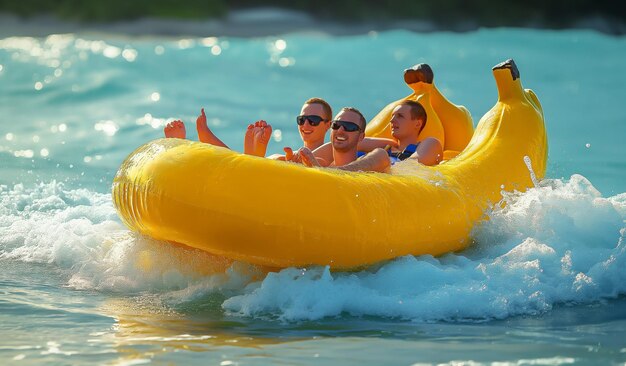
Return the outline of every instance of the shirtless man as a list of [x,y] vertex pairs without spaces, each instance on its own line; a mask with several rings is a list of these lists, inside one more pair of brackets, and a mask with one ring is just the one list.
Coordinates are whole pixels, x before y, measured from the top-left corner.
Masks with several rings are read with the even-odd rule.
[[[304,102],[300,114],[296,118],[299,133],[304,144],[304,147],[312,151],[315,150],[324,144],[326,134],[329,129],[332,116],[332,108],[326,101],[320,98],[312,98]],[[273,155],[268,157],[279,160],[286,160],[287,156],[293,156],[293,150],[289,147],[284,148],[285,155]],[[321,164],[325,166],[329,164],[329,160],[319,159]]]
[[[356,108],[346,107],[341,110],[331,122],[331,132],[332,160],[327,166],[344,170],[355,171],[376,171],[381,172],[386,170],[390,165],[386,152],[382,149],[378,148],[370,153],[372,157],[365,161],[357,160],[357,149],[359,142],[364,141],[366,121],[363,115]],[[304,147],[294,154],[287,153],[286,160],[300,162],[311,167],[319,167],[323,166],[320,161],[309,148]]]
[[390,122],[393,139],[371,138],[370,141],[373,145],[380,144],[378,145],[387,144],[392,147],[387,151],[392,163],[410,158],[416,160],[425,165],[435,165],[439,163],[443,155],[443,148],[441,142],[437,139],[432,137],[428,137],[418,142],[419,135],[427,123],[427,115],[425,110],[421,104],[415,101],[405,100],[397,105],[393,110]]
[[[305,102],[301,110],[300,115],[296,117],[299,132],[305,147],[314,150],[323,144],[327,132],[330,127],[330,120],[332,116],[332,110],[329,104],[324,100],[320,98],[311,98]],[[259,156],[265,156],[267,145],[271,136],[272,127],[264,121],[261,120],[249,125],[246,132],[244,142],[244,153]],[[197,119],[196,125],[200,141],[214,145],[228,148],[228,146],[215,135],[208,126],[203,108],[201,114]],[[186,136],[184,124],[181,120],[177,120],[166,124],[164,131],[166,137],[185,138]],[[284,161],[284,155],[274,155],[270,157]],[[286,152],[291,150],[286,148]]]

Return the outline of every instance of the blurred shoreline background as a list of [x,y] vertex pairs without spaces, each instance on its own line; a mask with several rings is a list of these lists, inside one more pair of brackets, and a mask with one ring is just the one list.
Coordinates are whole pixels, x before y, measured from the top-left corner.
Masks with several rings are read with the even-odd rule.
[[626,8],[619,1],[603,0],[512,0],[497,2],[490,0],[450,0],[428,1],[424,0],[366,1],[346,0],[342,1],[322,0],[313,1],[295,0],[127,0],[90,1],[72,0],[0,0],[0,37],[13,36],[43,36],[55,33],[69,33],[78,31],[116,33],[131,35],[179,36],[184,35],[195,36],[208,35],[249,37],[295,32],[321,31],[337,35],[362,33],[374,30],[403,29],[419,32],[445,31],[462,32],[487,27],[515,27],[549,29],[590,29],[612,35],[626,34]]

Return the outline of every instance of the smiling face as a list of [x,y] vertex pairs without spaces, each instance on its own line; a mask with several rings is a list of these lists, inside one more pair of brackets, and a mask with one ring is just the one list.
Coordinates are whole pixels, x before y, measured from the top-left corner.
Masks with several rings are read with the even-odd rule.
[[364,132],[365,126],[362,121],[360,116],[356,113],[349,110],[342,110],[335,118],[334,120],[352,122],[359,126],[360,130],[351,132],[345,131],[344,127],[340,127],[339,129],[331,129],[331,142],[334,150],[341,152],[353,150],[364,137]]
[[326,114],[324,107],[318,103],[313,103],[309,104],[304,104],[299,115],[314,115],[322,117],[325,120],[316,126],[312,126],[308,120],[305,121],[303,125],[298,125],[298,129],[301,137],[307,147],[307,144],[312,144],[324,141],[326,133],[330,127],[330,122],[331,116]]
[[420,119],[413,119],[411,112],[411,105],[397,105],[393,110],[390,124],[391,126],[392,136],[396,139],[400,141],[407,139],[415,140],[416,142],[424,122]]

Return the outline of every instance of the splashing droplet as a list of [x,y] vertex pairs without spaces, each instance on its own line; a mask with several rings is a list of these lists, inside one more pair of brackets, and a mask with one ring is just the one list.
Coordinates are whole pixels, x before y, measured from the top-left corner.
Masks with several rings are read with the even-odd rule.
[[531,180],[532,180],[534,186],[537,187],[539,183],[533,170],[531,161],[530,157],[526,156],[525,155],[523,159],[529,171]]

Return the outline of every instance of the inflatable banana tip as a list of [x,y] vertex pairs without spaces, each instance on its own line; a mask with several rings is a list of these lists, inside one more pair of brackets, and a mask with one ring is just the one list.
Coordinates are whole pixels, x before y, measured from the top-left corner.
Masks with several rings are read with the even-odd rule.
[[513,79],[514,80],[519,79],[520,75],[519,71],[513,59],[509,59],[505,61],[496,65],[492,68],[492,70],[503,69],[509,69],[511,73],[511,75]]
[[420,82],[431,84],[433,83],[434,75],[432,69],[429,65],[425,63],[421,63],[414,66],[408,69],[404,70],[404,77],[405,83],[409,85]]

